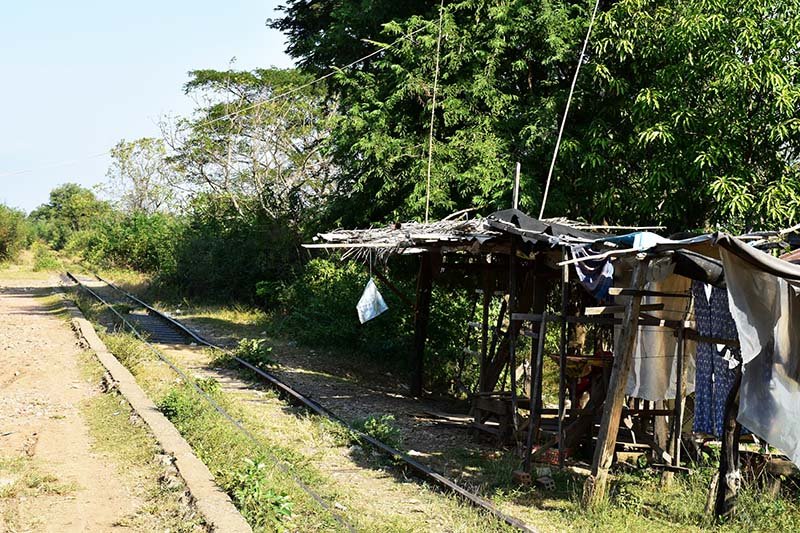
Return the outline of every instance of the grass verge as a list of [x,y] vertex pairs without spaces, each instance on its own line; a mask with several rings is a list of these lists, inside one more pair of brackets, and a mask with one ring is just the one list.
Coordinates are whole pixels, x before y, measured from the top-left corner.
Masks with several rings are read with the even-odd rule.
[[117,467],[117,471],[129,481],[135,495],[142,503],[135,512],[125,517],[117,525],[139,531],[168,531],[178,533],[191,533],[206,531],[203,521],[189,504],[186,488],[169,460],[140,420],[132,412],[126,400],[114,392],[106,392],[87,400],[80,409],[89,427],[95,451],[112,460]]

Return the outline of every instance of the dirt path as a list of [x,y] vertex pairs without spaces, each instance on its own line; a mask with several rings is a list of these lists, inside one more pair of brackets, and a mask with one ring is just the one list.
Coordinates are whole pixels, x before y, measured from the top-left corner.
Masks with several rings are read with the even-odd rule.
[[115,465],[92,451],[92,442],[87,426],[80,413],[80,403],[100,392],[81,375],[79,364],[81,350],[67,322],[56,314],[57,308],[36,297],[55,293],[57,285],[55,280],[28,279],[0,280],[0,468],[0,531],[121,531],[129,529],[118,524],[140,504],[116,470]]

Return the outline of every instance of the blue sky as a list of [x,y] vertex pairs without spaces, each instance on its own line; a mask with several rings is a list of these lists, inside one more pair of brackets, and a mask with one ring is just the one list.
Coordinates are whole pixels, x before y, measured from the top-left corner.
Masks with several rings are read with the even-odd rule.
[[0,91],[3,113],[0,123],[0,202],[29,211],[46,200],[52,187],[70,181],[90,186],[102,182],[109,163],[108,156],[99,156],[123,138],[128,139],[158,135],[157,119],[165,114],[188,114],[193,102],[181,92],[189,70],[200,68],[227,69],[235,56],[234,68],[245,69],[274,66],[287,67],[293,64],[284,51],[284,35],[265,26],[265,20],[275,15],[279,0],[232,0],[227,2],[204,0],[141,0],[137,2],[32,0],[3,2],[0,8],[0,68],[3,74]]

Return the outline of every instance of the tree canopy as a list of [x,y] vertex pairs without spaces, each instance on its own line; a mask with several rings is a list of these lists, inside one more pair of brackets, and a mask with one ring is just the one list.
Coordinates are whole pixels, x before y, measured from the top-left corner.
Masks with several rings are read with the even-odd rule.
[[[570,114],[546,216],[567,216],[614,223],[660,223],[677,230],[718,225],[753,228],[782,226],[797,218],[800,201],[797,153],[800,142],[797,81],[800,4],[797,0],[676,1],[624,0],[602,5]],[[522,162],[522,207],[537,213],[560,118],[594,1],[557,0],[490,2],[479,0],[455,0],[445,3],[438,105],[435,114],[431,206],[436,217],[468,206],[488,210],[509,206],[514,162]],[[420,2],[316,2],[288,0],[283,17],[272,24],[288,33],[288,50],[307,70],[320,71],[328,65],[343,65],[383,43],[400,42],[365,63],[339,73],[332,84],[340,112],[329,139],[338,193],[327,212],[331,224],[360,225],[423,214],[428,125],[432,99],[439,6]]]

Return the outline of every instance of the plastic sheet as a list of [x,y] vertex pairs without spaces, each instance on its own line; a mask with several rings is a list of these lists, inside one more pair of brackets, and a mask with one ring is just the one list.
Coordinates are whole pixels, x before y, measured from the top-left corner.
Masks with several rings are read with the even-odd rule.
[[356,306],[359,319],[362,324],[373,319],[389,309],[372,278],[370,278]]

